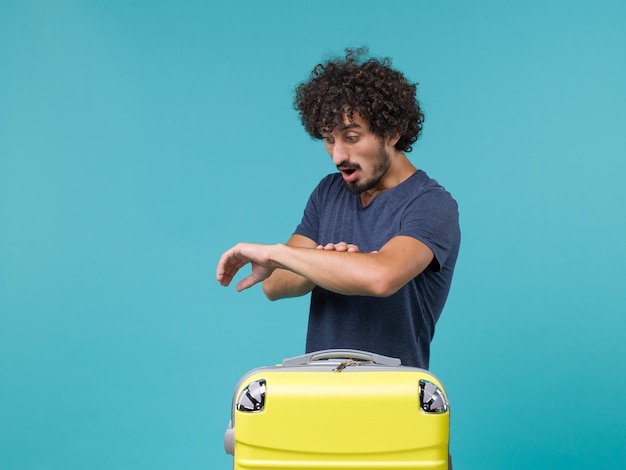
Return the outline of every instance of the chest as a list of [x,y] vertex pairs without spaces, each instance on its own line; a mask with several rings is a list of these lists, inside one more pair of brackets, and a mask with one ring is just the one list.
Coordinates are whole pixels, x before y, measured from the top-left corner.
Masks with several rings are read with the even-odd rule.
[[385,243],[398,234],[401,228],[404,211],[404,205],[385,200],[375,201],[364,209],[353,197],[346,203],[329,205],[322,211],[319,228],[319,240],[320,244],[343,242],[357,244],[363,252],[379,250]]

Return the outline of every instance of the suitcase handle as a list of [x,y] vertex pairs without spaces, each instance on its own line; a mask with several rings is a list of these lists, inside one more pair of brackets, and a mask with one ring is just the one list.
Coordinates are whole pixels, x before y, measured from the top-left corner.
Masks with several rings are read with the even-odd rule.
[[400,359],[360,350],[346,349],[331,349],[313,352],[307,354],[286,359],[282,362],[284,367],[288,367],[306,365],[318,360],[331,359],[349,359],[367,361],[380,365],[389,366],[401,366],[401,361]]

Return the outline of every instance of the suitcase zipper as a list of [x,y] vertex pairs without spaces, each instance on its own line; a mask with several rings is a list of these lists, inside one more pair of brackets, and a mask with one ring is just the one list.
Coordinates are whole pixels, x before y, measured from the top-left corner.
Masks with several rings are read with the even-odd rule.
[[343,371],[346,367],[351,366],[357,366],[361,364],[361,362],[353,360],[346,360],[338,365],[338,366],[331,371],[335,372],[339,372]]

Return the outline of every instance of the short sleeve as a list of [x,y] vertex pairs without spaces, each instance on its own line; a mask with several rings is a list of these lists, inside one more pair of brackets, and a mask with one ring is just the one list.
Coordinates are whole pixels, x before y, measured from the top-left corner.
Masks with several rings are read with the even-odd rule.
[[457,203],[447,191],[440,187],[423,193],[407,206],[402,216],[400,232],[398,234],[412,237],[427,245],[434,254],[434,260],[430,267],[433,271],[439,271],[451,254],[457,254],[460,241],[459,216]]
[[304,211],[301,221],[294,231],[294,234],[302,235],[315,241],[319,241],[320,213],[320,198],[323,182],[322,180],[310,195],[306,205]]

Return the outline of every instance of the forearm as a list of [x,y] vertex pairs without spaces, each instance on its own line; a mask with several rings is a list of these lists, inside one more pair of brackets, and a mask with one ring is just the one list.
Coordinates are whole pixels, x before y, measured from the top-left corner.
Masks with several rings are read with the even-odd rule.
[[283,269],[276,269],[269,278],[264,281],[262,285],[264,293],[269,300],[276,300],[284,298],[296,297],[304,295],[310,292],[316,285],[304,277],[291,271]]
[[407,276],[402,273],[394,272],[394,268],[391,258],[385,253],[355,253],[319,250],[289,246],[280,244],[272,247],[270,256],[275,263],[284,269],[307,280],[309,286],[318,285],[330,291],[346,295],[389,296],[394,293],[407,282]]
[[420,274],[433,261],[433,252],[423,243],[413,238],[405,236],[394,237],[377,252],[361,253],[356,246],[344,243],[332,244],[317,249],[313,241],[304,237],[294,235],[288,244],[267,245],[240,243],[223,253],[216,269],[216,279],[224,286],[228,286],[241,268],[247,264],[252,264],[252,273],[237,283],[237,290],[242,291],[260,282],[265,282],[264,289],[268,298],[273,299],[303,295],[318,286],[339,294],[385,297],[392,295],[413,278]]
[[[304,277],[291,271],[284,269],[275,269],[269,278],[264,281],[262,285],[264,293],[269,300],[276,300],[284,298],[298,297],[309,293],[316,285]],[[288,241],[287,245],[296,247],[313,249],[317,246],[316,242],[303,235],[293,234]]]

